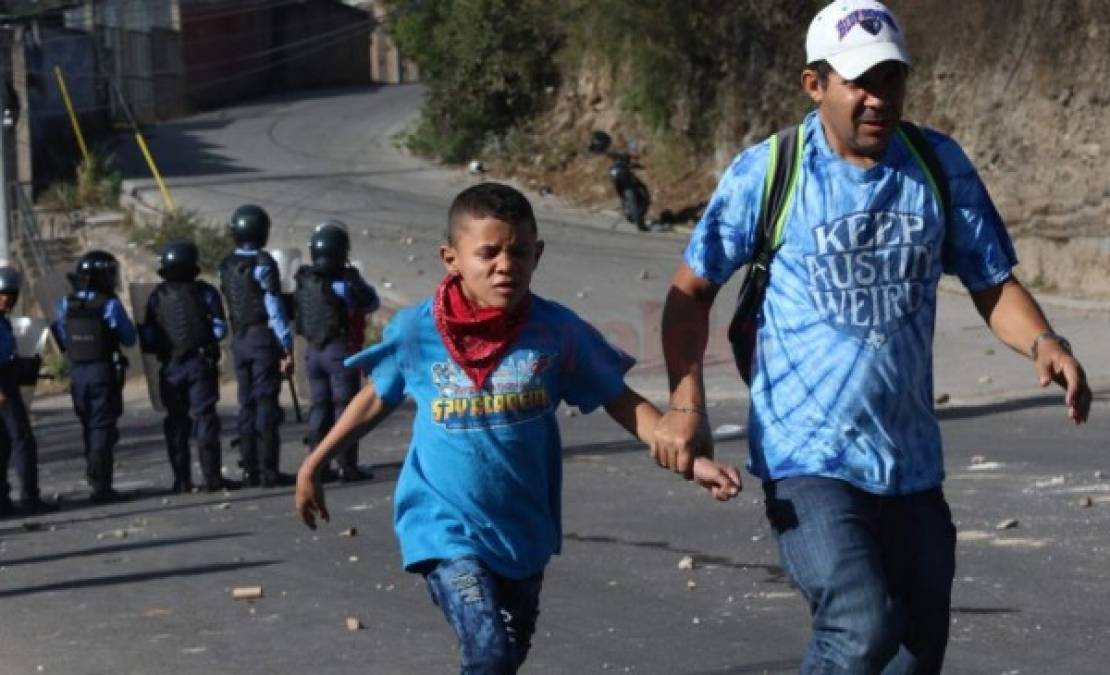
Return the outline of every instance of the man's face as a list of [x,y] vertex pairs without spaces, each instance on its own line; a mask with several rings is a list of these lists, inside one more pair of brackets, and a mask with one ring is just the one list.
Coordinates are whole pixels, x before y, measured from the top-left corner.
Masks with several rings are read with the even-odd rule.
[[907,67],[898,61],[888,61],[876,65],[854,80],[846,80],[834,71],[830,73],[826,83],[822,85],[813,70],[804,70],[802,78],[803,87],[817,105],[831,149],[852,163],[869,167],[880,160],[901,119],[906,87]]
[[543,244],[529,226],[516,226],[495,218],[478,218],[462,215],[455,229],[455,243],[441,247],[441,256],[448,273],[460,275],[463,293],[475,307],[513,309],[528,293],[532,276],[543,250]]
[[16,301],[16,294],[0,293],[0,314],[8,313],[13,307]]

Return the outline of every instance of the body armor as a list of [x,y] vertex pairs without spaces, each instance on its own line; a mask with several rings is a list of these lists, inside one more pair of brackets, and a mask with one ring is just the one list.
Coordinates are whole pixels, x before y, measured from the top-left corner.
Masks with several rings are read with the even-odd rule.
[[211,319],[199,293],[199,286],[192,282],[165,282],[156,291],[157,299],[155,321],[169,342],[168,354],[173,360],[186,356],[215,341],[211,328]]
[[[230,321],[235,334],[240,335],[251,326],[268,322],[269,316],[264,303],[264,291],[255,277],[254,268],[259,265],[267,265],[272,267],[271,282],[276,286],[278,278],[277,264],[266,252],[259,252],[257,256],[229,255],[222,262],[219,269],[221,288],[227,303]],[[276,294],[279,289],[272,289]]]
[[104,320],[104,309],[110,297],[98,293],[90,300],[85,300],[75,295],[67,297],[65,324],[67,356],[72,363],[83,363],[99,361],[111,361],[118,348],[117,340],[114,333]]
[[322,274],[308,266],[304,266],[296,273],[295,310],[295,320],[296,332],[304,337],[309,343],[318,348],[333,340],[346,337],[348,333],[347,309],[342,299],[337,296],[331,287],[334,278]]

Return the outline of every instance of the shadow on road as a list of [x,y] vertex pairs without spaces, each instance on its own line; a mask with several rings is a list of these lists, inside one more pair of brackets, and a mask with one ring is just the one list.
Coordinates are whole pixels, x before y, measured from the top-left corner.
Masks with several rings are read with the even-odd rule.
[[665,541],[643,541],[627,540],[605,535],[583,535],[567,531],[564,535],[564,540],[593,544],[608,544],[665,551],[690,556],[695,566],[715,566],[741,570],[761,570],[767,572],[770,576],[763,583],[786,583],[786,579],[782,568],[777,565],[762,563],[752,563],[736,561],[730,558],[706,554],[693,550],[676,547]]
[[18,565],[53,562],[70,558],[88,557],[128,551],[134,551],[186,544],[207,542],[252,535],[252,531],[216,534],[152,540],[148,541],[109,545],[41,555],[10,559],[0,558],[0,563],[6,567]]
[[6,598],[41,593],[62,591],[145,582],[171,578],[210,574],[268,566],[284,562],[279,560],[264,560],[255,562],[227,563],[185,567],[102,577],[91,577],[5,590],[0,590],[0,598]]

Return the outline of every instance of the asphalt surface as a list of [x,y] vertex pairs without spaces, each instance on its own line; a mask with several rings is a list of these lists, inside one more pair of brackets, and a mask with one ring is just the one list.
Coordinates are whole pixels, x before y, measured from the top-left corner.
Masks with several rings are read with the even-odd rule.
[[[117,457],[117,486],[135,494],[131,501],[104,507],[87,503],[77,422],[64,395],[35,400],[33,421],[41,449],[44,492],[62,496],[61,513],[0,522],[0,675],[43,672],[72,674],[441,673],[455,669],[454,639],[417,577],[402,572],[391,528],[391,491],[408,442],[409,411],[401,410],[363,442],[362,459],[377,471],[374,481],[329,490],[333,524],[313,534],[293,518],[291,491],[253,489],[213,495],[174,496],[159,423],[138,382],[131,382]],[[1110,558],[1110,413],[1104,393],[1096,402],[1089,426],[1067,425],[1058,393],[1035,390],[1030,366],[996,343],[960,293],[944,293],[939,309],[935,358],[949,473],[946,489],[961,532],[948,673],[1104,673],[1110,656],[1110,582],[1105,571]],[[809,627],[805,606],[783,577],[763,515],[759,488],[750,478],[742,497],[724,506],[649,462],[646,451],[603,415],[573,416],[560,413],[566,447],[564,550],[548,569],[535,644],[525,672],[703,674],[796,672]],[[274,243],[305,245],[312,224],[330,215],[348,221],[367,276],[394,302],[412,301],[431,291],[439,277],[435,253],[446,205],[474,177],[425,165],[394,150],[392,136],[410,120],[421,93],[414,87],[314,93],[202,115],[159,128],[151,140],[178,202],[221,220],[244,200],[264,204],[279,222]],[[598,324],[642,361],[630,381],[661,403],[665,390],[657,352],[657,308],[683,244],[680,236],[633,234],[610,213],[583,213],[537,197],[541,231],[549,246],[536,277],[536,291],[564,302]],[[1049,308],[1058,330],[1070,337],[1097,387],[1110,385],[1110,358],[1104,355],[1109,313],[1099,308]],[[744,407],[719,338],[712,351],[711,423],[744,426]],[[302,454],[303,425],[285,424],[283,463],[292,472]],[[224,387],[225,466],[231,474],[235,458],[226,441],[232,426],[234,389]],[[742,465],[745,455],[743,433],[718,445],[721,459]],[[259,585],[264,593],[258,600],[233,601],[232,589]],[[132,182],[136,198],[155,205],[158,193],[143,182]],[[347,630],[347,618],[358,619],[362,629]],[[678,566],[689,555],[693,570]]]

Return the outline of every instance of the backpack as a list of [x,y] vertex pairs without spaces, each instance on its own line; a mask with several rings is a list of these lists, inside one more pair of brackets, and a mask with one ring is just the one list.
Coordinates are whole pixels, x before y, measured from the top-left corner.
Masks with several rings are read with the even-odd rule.
[[[757,234],[752,261],[748,266],[739,291],[735,310],[728,329],[728,335],[737,369],[746,385],[750,386],[752,365],[756,346],[756,336],[762,304],[770,278],[770,266],[775,254],[782,244],[783,229],[800,173],[803,148],[802,129],[801,125],[782,130],[771,137],[768,164],[757,222]],[[919,128],[903,120],[896,131],[922,170],[941,207],[942,216],[946,225],[951,204],[948,180],[934,150]]]

